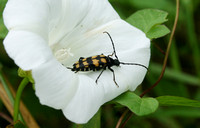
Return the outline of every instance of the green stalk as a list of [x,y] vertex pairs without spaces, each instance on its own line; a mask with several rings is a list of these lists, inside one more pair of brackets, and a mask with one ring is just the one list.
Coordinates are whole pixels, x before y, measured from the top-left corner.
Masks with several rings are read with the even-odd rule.
[[[7,83],[2,70],[2,66],[0,63],[0,81],[1,81],[3,86],[5,90],[12,105],[14,105],[14,98],[11,91],[10,90],[9,85]],[[20,120],[24,123],[25,123],[21,114],[20,112],[19,116]]]
[[19,108],[21,95],[25,87],[29,82],[28,78],[25,77],[20,84],[16,94],[16,96],[14,104],[14,122],[18,120]]
[[171,48],[172,40],[173,39],[177,24],[179,16],[179,0],[176,0],[176,13],[174,23],[171,34],[169,40],[165,56],[163,63],[162,70],[158,79],[152,86],[143,92],[140,96],[141,97],[142,97],[149,92],[155,87],[157,86],[160,81],[163,77],[165,72],[166,67],[169,54],[170,48]]
[[11,102],[11,104],[14,104],[14,99],[12,94],[7,83],[5,78],[1,69],[0,70],[0,79],[5,90]]
[[[175,72],[176,71],[181,73],[182,71],[179,57],[178,52],[177,45],[176,47],[176,43],[175,41],[171,41],[173,42],[171,48],[170,54],[168,55],[170,55],[169,58],[172,66]],[[189,97],[189,94],[187,88],[184,84],[183,82],[178,82],[177,84],[177,88],[180,92],[181,95],[187,97]],[[167,71],[167,69],[165,74],[166,76]]]
[[[166,78],[178,81],[182,83],[189,84],[190,84],[194,86],[200,87],[200,79],[196,76],[191,75],[183,72],[181,71],[175,70],[171,68],[166,68],[165,75]],[[158,75],[159,73],[160,75],[160,68],[162,68],[162,65],[160,64],[155,63],[151,63],[150,67],[152,74]]]
[[[170,49],[171,47],[172,41],[176,28],[178,20],[179,14],[179,0],[176,0],[176,14],[174,23],[171,35],[170,36],[169,42],[167,48],[167,49],[163,63],[163,65],[161,73],[157,81],[149,88],[143,92],[143,93],[139,96],[142,97],[149,92],[155,87],[156,87],[162,78],[164,74],[165,71],[168,58]],[[133,113],[131,113],[125,120],[122,124],[121,121],[122,119],[123,121],[124,116],[125,118],[124,113],[118,122],[117,127],[120,126],[120,128],[124,128],[130,118],[132,117]],[[127,111],[123,112],[126,113],[126,112]]]
[[185,14],[186,20],[188,40],[188,42],[190,46],[193,59],[195,68],[195,70],[199,78],[200,78],[200,52],[198,43],[197,36],[195,32],[195,26],[193,11],[194,13],[193,8],[193,1],[191,0],[183,0],[183,2],[184,8],[186,13]]

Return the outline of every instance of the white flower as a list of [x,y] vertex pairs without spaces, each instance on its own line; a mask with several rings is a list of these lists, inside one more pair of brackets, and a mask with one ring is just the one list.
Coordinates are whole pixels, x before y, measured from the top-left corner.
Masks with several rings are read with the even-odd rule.
[[85,73],[75,73],[65,67],[71,67],[81,57],[88,57],[102,54],[107,55],[112,54],[113,50],[111,42],[107,34],[102,33],[105,31],[109,32],[114,42],[117,54],[120,61],[125,62],[130,62],[142,64],[148,67],[150,55],[150,41],[143,32],[123,21],[114,10],[107,0],[77,0],[9,0],[4,11],[3,16],[5,24],[9,31],[7,36],[4,41],[5,48],[8,54],[15,62],[18,66],[24,70],[32,70],[33,77],[35,81],[36,94],[42,104],[52,107],[56,109],[61,109],[66,117],[70,120],[77,123],[86,123],[98,110],[102,104],[111,100],[127,90],[133,91],[142,81],[146,73],[146,69],[143,67],[135,65],[120,65],[120,67],[113,66],[117,83],[119,84],[119,88],[114,84],[112,71],[108,70],[104,71],[96,85],[95,81],[100,72],[101,71]]

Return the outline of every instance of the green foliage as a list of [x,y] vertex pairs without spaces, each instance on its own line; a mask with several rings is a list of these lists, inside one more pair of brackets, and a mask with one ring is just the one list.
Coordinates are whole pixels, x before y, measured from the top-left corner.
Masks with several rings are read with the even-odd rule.
[[166,26],[162,25],[161,24],[167,21],[167,17],[168,13],[160,10],[154,9],[146,9],[138,11],[137,12],[133,14],[128,18],[127,17],[127,22],[141,30],[145,33],[146,33],[147,37],[151,39],[158,38],[164,36],[170,32],[168,28]]
[[31,83],[34,83],[34,78],[33,80],[31,71],[25,71],[20,68],[18,70],[18,74],[19,76],[25,78],[23,77],[27,77]]
[[133,6],[134,6],[141,8],[145,8],[143,7],[147,8],[151,7],[149,8],[159,8],[161,9],[170,11],[169,9],[173,10],[175,7],[169,0],[161,0],[163,1],[157,0],[141,0],[143,1],[139,0],[129,0],[129,3]]
[[99,110],[87,124],[79,125],[78,124],[77,128],[100,128],[101,124],[100,121],[101,123],[101,110]]
[[1,39],[5,38],[8,32],[8,31],[3,22],[3,20],[4,19],[0,18],[0,37]]
[[[170,68],[166,68],[165,73],[165,78],[168,78],[169,79],[178,81],[194,85],[200,87],[200,79],[197,77],[183,72],[175,70],[175,69]],[[162,65],[154,63],[151,63],[150,68],[152,73],[154,73],[158,75],[159,74],[160,74],[162,67]]]
[[131,92],[126,92],[128,93],[125,93],[121,95],[115,99],[113,101],[127,107],[133,112],[137,115],[142,116],[150,114],[154,112],[155,112],[158,107],[158,101],[156,99],[152,98],[141,98],[135,94]]
[[18,121],[16,121],[13,125],[9,125],[5,128],[27,128],[22,122]]
[[146,33],[148,38],[153,39],[159,38],[164,36],[170,32],[170,30],[164,25],[157,25],[153,27]]
[[[2,13],[0,13],[0,39],[6,38],[4,37],[7,35],[8,31],[3,22],[3,20]],[[8,0],[1,0],[0,5],[0,12],[4,12],[3,11],[3,10],[7,1]]]
[[3,66],[1,62],[0,61],[0,69],[1,71]]
[[[200,20],[198,15],[200,11],[200,4],[199,0],[184,0],[179,2],[181,2],[179,23],[178,24],[173,43],[175,47],[171,49],[168,63],[165,74],[158,86],[151,91],[148,95],[156,97],[161,106],[170,106],[168,107],[160,107],[153,113],[147,116],[139,117],[141,116],[133,116],[125,127],[128,128],[152,128],[156,127],[185,128],[185,127],[198,128],[200,124],[198,120],[200,116],[199,101],[188,99],[189,98],[200,99],[200,79],[199,60],[199,38],[197,38],[200,32],[198,24]],[[163,36],[170,32],[167,27],[171,28],[174,20],[175,10],[175,1],[171,0],[110,0],[122,18],[126,19],[129,16],[128,20],[141,29],[145,30],[146,35],[151,39],[155,39]],[[32,88],[27,87],[22,97],[23,100],[42,128],[45,127],[51,128],[60,127],[70,127],[71,123],[66,120],[61,111],[49,108],[40,104]],[[162,66],[163,56],[153,44],[151,47],[151,60],[148,74],[142,86],[138,87],[137,92],[139,94],[153,84],[158,79]],[[117,110],[111,105],[105,105],[102,109],[107,111],[101,118],[101,126],[107,128],[108,124],[114,127],[121,115],[124,111]],[[1,54],[6,60],[10,60],[5,63],[1,60],[5,74],[9,81],[18,78],[17,74],[13,72],[18,68],[14,65],[9,63],[13,62],[5,55],[7,54],[2,54],[2,49]],[[120,99],[121,105],[129,107],[134,109],[134,105],[140,105],[138,101],[145,100],[145,98],[141,98],[137,96],[132,96]],[[78,126],[80,127],[100,127],[100,115],[96,117],[96,115],[87,124]],[[138,11],[140,9],[144,9],[147,8],[157,8],[148,10],[153,10],[160,9],[166,11],[166,12],[161,11],[161,17],[156,14],[151,17],[151,13],[145,11],[145,15]],[[0,42],[1,44],[7,32],[2,19],[2,13],[0,13]],[[168,38],[161,38],[157,40],[153,40],[155,44],[159,44],[159,47],[165,51]],[[7,0],[0,0],[0,12],[3,12],[3,9]],[[151,109],[152,102],[150,98],[150,103],[146,103],[147,109]],[[12,83],[14,87],[18,86],[19,80]],[[0,111],[7,113],[4,106]],[[7,126],[3,123],[0,123],[0,127]],[[166,22],[167,13],[169,13],[168,22]],[[160,95],[177,95],[175,96],[162,96]],[[24,73],[23,77],[26,77],[28,73]],[[135,15],[134,12],[139,13]],[[166,21],[165,25],[162,24]],[[156,22],[152,22],[154,19]],[[144,23],[147,23],[146,27]],[[132,19],[132,14],[134,15]]]
[[156,98],[161,106],[180,106],[195,107],[200,107],[200,101],[188,99],[188,98],[181,97],[175,96],[161,96]]

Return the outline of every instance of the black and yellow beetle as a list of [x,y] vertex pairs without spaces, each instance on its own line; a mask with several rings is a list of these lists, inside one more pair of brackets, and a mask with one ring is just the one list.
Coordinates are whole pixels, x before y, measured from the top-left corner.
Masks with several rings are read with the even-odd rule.
[[[104,32],[102,33],[107,33],[112,43],[113,49],[114,50],[112,54],[107,56],[103,55],[104,54],[89,57],[85,58],[84,57],[80,57],[79,61],[73,64],[73,68],[68,67],[66,68],[70,69],[76,73],[79,71],[97,71],[102,70],[98,77],[97,78],[95,82],[97,83],[97,82],[99,78],[103,72],[107,67],[113,74],[113,80],[118,87],[119,87],[115,79],[115,77],[114,70],[110,67],[115,66],[119,66],[120,64],[127,65],[136,65],[141,66],[147,69],[147,67],[141,64],[135,63],[128,63],[120,62],[116,54],[116,53],[113,41],[109,33],[108,32]],[[116,59],[111,58],[114,54],[116,58]]]

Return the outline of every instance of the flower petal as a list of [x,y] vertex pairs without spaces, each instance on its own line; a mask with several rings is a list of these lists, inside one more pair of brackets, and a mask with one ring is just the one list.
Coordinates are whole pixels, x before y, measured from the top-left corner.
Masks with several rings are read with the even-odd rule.
[[36,94],[39,98],[41,103],[55,108],[57,109],[61,109],[65,107],[74,95],[77,89],[78,83],[77,77],[75,77],[75,74],[65,67],[60,64],[57,60],[53,59],[43,64],[38,67],[33,69],[32,72],[35,83]]
[[[96,72],[85,73],[77,72],[80,81],[78,90],[73,98],[68,105],[63,111],[65,115],[68,119],[76,122],[77,123],[86,123],[98,110],[101,105],[110,100],[116,97],[122,93],[128,90],[134,91],[138,85],[142,82],[147,71],[145,68],[137,65],[122,65],[121,63],[120,67],[113,66],[112,68],[114,71],[116,81],[120,87],[118,89],[113,80],[113,73],[108,69],[103,72],[98,81],[98,85],[96,85],[95,81],[100,73],[100,71]],[[148,67],[150,56],[150,41],[143,32],[121,20],[116,20],[112,22],[101,27],[96,29],[90,33],[86,33],[91,36],[83,40],[88,42],[88,44],[84,46],[84,45],[73,45],[75,55],[79,54],[82,56],[89,54],[94,55],[101,54],[98,52],[104,51],[107,53],[111,54],[113,51],[112,45],[108,35],[104,34],[103,36],[103,31],[107,31],[111,34],[114,41],[115,46],[117,54],[120,60],[124,62],[134,63],[138,63],[144,65]]]
[[[115,20],[101,26],[88,32],[83,34],[75,39],[72,37],[67,40],[63,42],[61,42],[63,48],[64,47],[71,48],[71,51],[73,51],[74,56],[70,57],[71,58],[66,59],[66,65],[69,66],[73,64],[75,62],[81,57],[88,57],[101,54],[110,55],[113,53],[113,47],[111,41],[109,37],[106,33],[102,33],[106,31],[109,32],[114,43],[117,55],[119,57],[120,61],[131,62],[135,62],[134,59],[138,58],[136,55],[141,56],[139,55],[141,54],[129,54],[133,56],[132,57],[132,59],[126,59],[128,55],[121,57],[120,54],[126,52],[134,51],[136,50],[140,53],[139,48],[142,52],[144,49],[144,51],[148,50],[149,53],[150,41],[142,31],[119,19],[120,20]],[[71,42],[69,43],[71,44],[66,43],[65,42]],[[139,57],[141,59],[143,58]]]
[[[119,89],[115,84],[113,80],[113,73],[109,70],[104,71],[98,81],[98,85],[94,82],[100,73],[100,72],[79,73],[74,74],[71,70],[67,69],[52,57],[52,53],[62,48],[71,49],[73,56],[66,59],[65,65],[70,66],[81,57],[88,57],[94,55],[98,55],[102,53],[106,55],[113,53],[113,47],[108,35],[102,33],[106,31],[110,33],[115,45],[117,55],[120,61],[134,63],[140,63],[148,67],[150,55],[150,49],[149,51],[150,42],[143,32],[138,29],[119,19],[119,17],[107,0],[85,0],[84,3],[80,0],[59,0],[55,7],[53,5],[53,0],[42,1],[38,0],[32,1],[24,0],[8,1],[7,7],[4,12],[4,20],[7,26],[10,31],[4,42],[5,47],[8,53],[22,69],[27,70],[32,69],[33,77],[35,80],[36,94],[39,98],[41,103],[58,109],[62,109],[66,117],[76,123],[86,123],[98,110],[101,105],[128,90],[134,90],[142,81],[146,73],[146,69],[143,67],[135,65],[122,65],[119,67],[113,66],[116,81],[119,85]],[[26,7],[22,7],[20,3],[24,3],[22,5],[27,5]],[[83,3],[77,8],[77,3]],[[50,49],[47,45],[51,45],[52,51]],[[12,23],[17,17],[19,17],[16,21]],[[34,8],[37,5],[38,10]],[[25,11],[29,12],[24,14]],[[31,12],[33,15],[30,17]]]
[[126,91],[130,89],[133,90],[141,83],[146,73],[146,69],[142,67],[129,67],[127,66],[123,67],[113,67],[113,69],[115,73],[116,82],[119,84],[119,88],[116,86],[113,80],[113,76],[112,72],[108,70],[104,71],[99,80],[97,85],[95,81],[100,72],[95,72],[89,73],[91,74],[87,76],[83,73],[79,73],[79,87],[75,95],[70,102],[63,111],[65,116],[70,120],[74,122],[82,124],[83,123],[87,123],[98,110],[102,104],[111,100]]
[[119,16],[107,0],[84,0],[84,2],[81,0],[63,0],[62,3],[62,10],[63,8],[59,21],[55,24],[58,24],[51,30],[50,37],[50,45],[56,44],[61,42],[61,40],[64,44],[62,45],[64,45],[71,42],[65,40],[73,37],[73,39],[75,39],[79,40],[79,36],[80,36],[84,33],[89,31],[110,21],[121,18]]
[[41,37],[34,33],[26,31],[17,31],[12,30],[14,31],[10,31],[3,42],[6,50],[8,54],[15,62],[18,66],[24,70],[30,70],[35,67],[36,67],[41,64],[48,60],[48,59],[53,58],[53,57],[52,53],[45,40]]
[[[48,39],[49,23],[50,13],[49,15],[51,8],[50,10],[49,6],[46,1],[42,0],[9,0],[6,5],[5,9],[3,13],[4,22],[8,30],[17,29],[30,31],[38,34],[43,37],[43,38]],[[62,2],[58,2],[56,3],[60,3]],[[55,6],[57,5],[59,4],[55,4]]]
[[79,77],[79,85],[78,90],[77,90],[75,95],[67,106],[63,110],[64,115],[70,120],[79,124],[88,122],[88,121],[97,111],[102,104],[102,99],[104,95],[104,94],[100,84],[96,85],[94,80],[90,78],[89,78],[84,74]]

